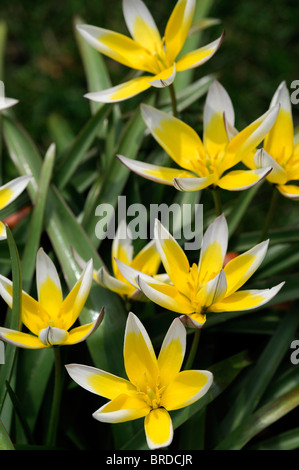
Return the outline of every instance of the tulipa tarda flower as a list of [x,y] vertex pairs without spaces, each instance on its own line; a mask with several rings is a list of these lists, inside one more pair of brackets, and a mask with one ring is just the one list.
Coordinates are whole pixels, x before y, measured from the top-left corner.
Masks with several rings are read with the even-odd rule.
[[[57,271],[54,264],[41,248],[37,252],[36,269],[36,276],[38,296],[38,301],[23,291],[22,296],[22,307],[21,316],[22,322],[33,334],[0,327],[0,338],[16,346],[31,349],[37,349],[46,348],[57,345],[69,345],[79,343],[91,335],[99,325],[103,317],[104,311],[103,309],[94,322],[70,329],[77,319],[85,303],[89,293],[92,281],[92,260],[87,264],[86,268],[73,288],[63,301],[61,286]],[[10,280],[0,275],[0,294],[11,309],[13,286]]]
[[211,372],[198,370],[188,370],[180,371],[184,357],[186,345],[186,331],[184,326],[178,318],[173,321],[164,339],[158,358],[155,353],[150,339],[144,327],[138,318],[130,312],[127,320],[124,344],[124,360],[126,372],[129,380],[124,379],[98,369],[84,365],[72,364],[66,366],[68,372],[72,379],[84,388],[89,391],[109,399],[109,402],[93,413],[93,417],[99,421],[111,423],[118,423],[145,417],[144,424],[147,442],[150,449],[155,449],[169,445],[173,438],[173,428],[169,411],[180,409],[193,403],[206,394],[212,384],[213,376]]
[[146,75],[139,76],[115,87],[84,95],[89,99],[100,102],[115,102],[125,100],[144,91],[152,86],[160,88],[171,85],[175,79],[176,73],[200,66],[212,57],[220,46],[224,35],[207,45],[178,57],[183,47],[190,29],[195,9],[196,0],[179,0],[176,4],[167,24],[163,38],[161,37],[151,13],[141,0],[123,0],[123,12],[126,24],[132,38],[103,28],[89,25],[77,25],[78,30],[88,43],[103,54],[132,69],[146,72]]
[[268,245],[268,241],[264,241],[253,248],[231,260],[223,267],[228,241],[228,230],[225,218],[222,214],[207,229],[203,237],[199,261],[198,265],[194,262],[191,267],[185,253],[176,241],[157,219],[155,229],[155,239],[165,270],[170,278],[170,284],[153,279],[150,281],[142,277],[135,280],[139,285],[144,294],[152,301],[164,308],[182,314],[182,319],[188,326],[202,327],[206,320],[206,314],[210,312],[220,312],[249,310],[263,305],[274,297],[285,283],[282,283],[270,289],[258,290],[239,290],[254,273],[264,259]]
[[274,95],[271,102],[270,107],[280,105],[279,112],[275,123],[265,138],[263,145],[263,149],[258,150],[255,155],[253,154],[249,155],[244,159],[244,163],[250,168],[262,168],[271,166],[272,170],[267,177],[267,180],[274,185],[283,196],[295,200],[299,200],[299,188],[298,184],[299,176],[299,141],[295,145],[294,138],[294,131],[290,98],[289,92],[284,81],[279,86]]
[[[157,275],[161,260],[154,241],[149,242],[139,253],[133,256],[132,234],[123,219],[120,223],[112,244],[111,259],[113,275],[110,274],[105,267],[101,267],[98,271],[93,270],[93,277],[96,283],[118,294],[122,297],[134,300],[145,301],[147,299],[137,285],[133,286],[121,273],[118,266],[119,261],[129,266],[134,270],[137,270],[138,274],[148,276],[153,276],[159,279],[165,279],[165,275]],[[85,267],[86,263],[75,254],[76,261],[82,269]]]
[[[0,187],[0,211],[16,199],[24,190],[28,184],[31,179],[31,176],[21,176],[11,181]],[[6,239],[6,229],[4,224],[0,220],[0,240]]]
[[133,160],[126,157],[118,155],[119,160],[134,172],[150,180],[168,185],[172,185],[177,189],[183,191],[196,191],[209,187],[214,188],[218,186],[223,189],[233,191],[245,190],[259,182],[272,170],[270,165],[265,168],[249,170],[245,169],[231,170],[249,153],[259,145],[274,124],[279,109],[278,105],[272,108],[240,132],[234,128],[234,110],[229,96],[221,84],[216,80],[210,85],[204,108],[203,141],[191,127],[177,118],[147,105],[141,105],[143,119],[155,139],[181,169],[169,168]]

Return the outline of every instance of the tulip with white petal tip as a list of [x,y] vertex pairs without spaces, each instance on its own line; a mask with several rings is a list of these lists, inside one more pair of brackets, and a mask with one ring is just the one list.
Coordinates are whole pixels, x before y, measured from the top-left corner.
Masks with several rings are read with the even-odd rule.
[[[60,281],[55,265],[46,253],[40,248],[37,255],[36,266],[36,277],[38,296],[38,301],[23,291],[21,317],[22,322],[32,334],[0,327],[0,339],[19,347],[30,349],[40,349],[58,345],[69,345],[81,342],[88,338],[96,329],[103,319],[104,311],[103,307],[95,322],[71,328],[78,318],[88,297],[92,282],[92,275],[93,265],[92,260],[88,262],[84,271],[68,295],[63,299]],[[0,294],[9,307],[12,308],[13,296],[13,283],[0,274]]]
[[161,37],[154,20],[150,12],[142,0],[123,0],[123,11],[126,24],[132,38],[106,29],[89,25],[78,25],[77,29],[86,41],[98,51],[132,69],[146,72],[146,75],[139,76],[124,83],[105,90],[89,93],[84,96],[90,100],[100,102],[116,102],[128,99],[150,88],[151,86],[161,88],[171,85],[175,79],[176,73],[197,67],[205,63],[216,53],[222,42],[224,33],[216,40],[191,52],[179,56],[188,35],[194,15],[196,0],[178,0],[172,12],[165,29],[164,37]]
[[234,191],[246,190],[264,179],[272,170],[271,164],[261,168],[232,170],[246,155],[251,153],[262,141],[273,125],[278,115],[279,106],[275,105],[243,130],[239,132],[234,128],[234,110],[229,96],[221,84],[216,80],[210,85],[204,109],[204,124],[203,141],[199,136],[189,125],[175,117],[145,104],[141,105],[142,116],[149,130],[155,139],[176,164],[178,168],[168,168],[130,159],[122,155],[117,155],[118,159],[132,171],[139,175],[156,182],[172,186],[181,191],[191,192],[201,190],[208,187],[215,189],[217,186],[225,190]]
[[169,411],[176,410],[190,405],[198,400],[207,393],[213,382],[213,376],[211,372],[204,370],[188,370],[180,371],[184,358],[186,346],[186,330],[178,317],[173,321],[164,339],[158,358],[155,353],[149,336],[141,322],[134,314],[130,312],[127,320],[124,344],[124,358],[126,373],[129,380],[121,378],[96,368],[78,364],[70,364],[65,367],[72,379],[88,391],[111,400],[93,413],[93,417],[101,422],[112,423],[118,423],[145,417],[144,425],[147,442],[150,449],[155,449],[168,446],[173,440],[173,427]]
[[[209,226],[204,235],[201,248],[199,263],[190,265],[185,253],[176,241],[157,219],[155,226],[155,238],[164,268],[171,282],[159,282],[140,276],[135,279],[145,296],[155,303],[166,309],[182,314],[182,320],[189,326],[200,328],[205,324],[207,313],[249,310],[260,307],[268,302],[277,294],[284,284],[283,282],[273,288],[261,290],[239,290],[255,272],[262,262],[266,254],[268,246],[268,241],[262,242],[246,252],[234,258],[224,265],[228,240],[228,230],[225,218],[222,214]],[[127,273],[123,269],[123,274]]]

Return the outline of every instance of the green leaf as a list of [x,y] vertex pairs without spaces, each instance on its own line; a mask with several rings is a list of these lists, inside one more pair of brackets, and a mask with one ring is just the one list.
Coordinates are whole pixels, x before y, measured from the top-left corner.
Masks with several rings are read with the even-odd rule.
[[250,416],[239,426],[222,441],[217,446],[214,450],[240,450],[255,436],[294,409],[299,405],[299,385],[297,387],[277,398],[271,401],[259,409],[253,414]]
[[[118,202],[118,196],[122,193],[130,173],[130,171],[115,157],[112,161],[105,175],[101,175],[92,187],[86,201],[82,223],[88,235],[96,247],[99,246],[101,241],[97,237],[95,233],[95,227],[98,220],[95,214],[96,207],[101,204],[109,204],[115,208]],[[140,110],[138,108],[133,116],[128,122],[125,127],[120,138],[119,142],[115,151],[115,155],[119,154],[127,156],[130,158],[135,158],[143,139],[145,128],[145,124],[140,114]]]
[[109,105],[103,107],[93,116],[89,120],[75,139],[60,164],[55,175],[55,182],[60,189],[63,189],[69,181],[82,162],[87,151],[93,142],[97,135],[98,131],[111,109]]
[[[10,254],[12,272],[13,292],[13,303],[10,323],[8,327],[13,330],[20,330],[21,324],[21,314],[20,316],[22,297],[22,283],[20,262],[17,248],[13,236],[9,227],[6,227],[8,245]],[[6,390],[5,383],[11,379],[14,365],[16,360],[17,352],[17,348],[11,344],[7,344],[5,354],[5,364],[1,367],[0,378],[0,413],[3,407],[6,395]]]
[[243,387],[234,403],[234,405],[227,414],[222,425],[223,432],[225,435],[232,431],[237,427],[255,410],[261,399],[265,391],[269,385],[277,369],[289,348],[292,340],[295,336],[299,323],[299,317],[297,314],[298,304],[294,302],[294,305],[281,321],[274,335],[270,339],[267,345],[255,365],[248,374],[246,382],[246,387]]
[[248,450],[293,450],[299,448],[299,429],[298,427],[282,433],[265,440],[256,443],[248,447]]
[[1,420],[0,421],[0,450],[15,450],[15,449],[5,428]]
[[49,148],[45,156],[39,179],[36,200],[36,204],[33,209],[29,227],[28,238],[24,250],[22,258],[22,266],[23,288],[27,293],[30,290],[31,284],[35,269],[35,265],[36,255],[40,245],[40,240],[43,229],[44,216],[48,192],[49,186],[51,180],[55,157],[55,146],[52,144]]

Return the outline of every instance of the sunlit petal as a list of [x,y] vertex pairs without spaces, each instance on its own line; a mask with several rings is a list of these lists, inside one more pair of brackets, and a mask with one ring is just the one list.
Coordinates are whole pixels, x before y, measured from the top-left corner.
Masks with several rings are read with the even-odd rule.
[[157,359],[150,339],[144,327],[138,318],[131,312],[130,312],[127,320],[125,333],[124,352],[125,369],[128,377],[132,383],[145,392],[149,386],[154,391],[158,372]]
[[109,423],[118,423],[125,422],[131,420],[138,419],[147,415],[150,411],[150,407],[140,398],[138,398],[137,394],[131,395],[122,394],[119,395],[107,404],[103,406],[95,412],[94,412],[92,416],[99,421]]
[[190,405],[205,395],[211,386],[213,381],[213,375],[210,371],[193,370],[181,371],[168,386],[163,394],[161,406],[162,405],[168,410],[175,410]]
[[161,37],[154,20],[150,12],[144,3],[140,0],[123,0],[123,11],[126,24],[134,40],[148,50],[153,53],[157,50],[157,46],[159,46],[161,41]]
[[101,324],[104,314],[104,306],[97,318],[94,322],[77,327],[70,330],[68,336],[64,342],[65,345],[70,344],[76,344],[86,340],[99,326]]
[[121,281],[125,281],[118,269],[115,259],[118,259],[123,262],[130,265],[133,258],[133,253],[132,236],[131,232],[128,228],[126,223],[124,219],[122,219],[119,224],[112,244],[111,257],[112,266],[114,275],[117,279]]
[[57,319],[62,303],[62,293],[60,281],[55,265],[41,247],[38,251],[36,261],[36,277],[38,296],[38,300],[40,304],[50,315],[53,320]]
[[27,186],[31,179],[31,177],[27,176],[22,176],[12,180],[4,185],[0,187],[0,209],[2,209],[15,200],[24,190]]
[[206,154],[201,140],[196,132],[192,128],[182,121],[168,114],[158,110],[150,106],[142,104],[141,107],[142,116],[147,126],[155,139],[174,161],[183,168],[194,171],[194,163],[202,156]]
[[193,177],[192,173],[183,170],[163,167],[142,162],[133,160],[123,156],[117,155],[118,159],[128,168],[132,171],[141,176],[152,181],[172,186],[174,178],[186,177],[191,178]]
[[167,52],[167,56],[170,62],[173,62],[181,50],[186,40],[192,21],[194,15],[195,7],[195,0],[179,0],[176,4],[173,10],[166,26],[165,33],[165,44]]
[[271,167],[267,167],[254,170],[235,170],[228,173],[224,176],[218,181],[218,185],[220,188],[232,191],[240,191],[248,189],[258,183],[270,174],[272,169]]
[[101,91],[88,93],[83,96],[92,101],[103,103],[108,103],[119,102],[125,100],[134,96],[150,88],[151,85],[148,80],[152,80],[153,76],[141,76],[128,81],[119,85]]
[[189,273],[190,269],[190,265],[187,256],[172,235],[166,229],[161,223],[158,219],[155,220],[154,235],[156,242],[157,249],[159,253],[166,272],[173,284],[180,288],[181,281],[185,284],[185,276]]
[[27,349],[43,349],[49,346],[44,345],[38,337],[25,333],[4,328],[0,328],[0,339],[1,339],[15,346],[20,347]]
[[245,283],[255,272],[258,268],[262,262],[267,252],[269,241],[267,240],[257,245],[251,249],[229,261],[224,268],[224,271],[226,275],[227,283],[227,291],[226,296],[229,296],[245,284]]
[[103,54],[131,68],[139,70],[151,71],[149,65],[150,61],[150,57],[142,46],[130,38],[122,34],[98,27],[90,25],[77,25],[77,29],[79,32],[90,45]]
[[60,316],[63,321],[65,330],[68,330],[74,323],[78,317],[82,310],[90,291],[91,286],[93,278],[93,263],[91,259],[87,264],[86,268],[82,273],[79,279],[68,295],[64,300],[62,304],[60,312]]
[[[187,298],[180,294],[175,287],[164,283],[164,289],[161,285],[152,283],[150,284],[145,282],[144,279],[140,278],[139,283],[140,288],[147,298],[164,308],[178,313],[185,314],[189,314],[194,312],[194,308]],[[167,290],[167,293],[163,292]]]
[[200,48],[190,52],[182,56],[177,62],[176,66],[178,73],[185,70],[192,69],[201,65],[208,61],[217,51],[222,43],[224,36],[224,32],[220,37],[214,41]]
[[127,380],[93,367],[77,364],[70,364],[65,366],[71,378],[83,388],[93,393],[109,399],[115,399],[118,395],[127,393],[135,390],[135,387]]
[[186,347],[186,331],[182,323],[178,317],[172,323],[163,341],[160,352],[158,358],[158,363],[160,372],[161,382],[161,386],[168,385],[179,372],[181,368],[185,353]]
[[155,449],[168,446],[172,442],[173,436],[173,428],[171,418],[169,414],[165,409],[161,408],[157,408],[152,410],[145,418],[145,430],[148,447],[152,450]]
[[277,188],[283,196],[293,200],[298,200],[299,198],[299,186],[290,184],[286,184],[288,185],[278,185]]
[[204,284],[215,277],[222,269],[223,263],[227,248],[228,238],[228,229],[225,217],[222,215],[217,217],[213,223],[209,225],[203,237],[199,265],[199,283]]
[[276,91],[271,102],[270,107],[277,105],[280,105],[279,112],[275,123],[266,137],[264,141],[264,148],[273,158],[279,162],[287,161],[293,153],[293,144],[294,134],[292,114],[292,110],[289,92],[286,83],[282,82]]
[[272,127],[276,120],[279,110],[279,105],[276,105],[265,113],[244,129],[237,134],[229,143],[226,151],[229,164],[226,168],[224,164],[223,171],[241,161],[246,154],[251,152],[260,144]]
[[222,301],[211,306],[209,310],[215,312],[238,311],[250,310],[262,306],[276,296],[277,294],[283,286],[284,282],[274,287],[269,289],[259,290],[248,290],[240,291],[236,292],[225,298]]
[[157,88],[162,88],[166,87],[170,85],[174,82],[176,75],[176,69],[175,65],[174,65],[164,70],[156,75],[153,79],[149,80],[150,85]]
[[155,241],[152,240],[141,250],[139,252],[134,258],[131,264],[131,267],[137,270],[141,271],[145,274],[152,276],[156,274],[160,265],[161,261],[158,250],[157,250]]

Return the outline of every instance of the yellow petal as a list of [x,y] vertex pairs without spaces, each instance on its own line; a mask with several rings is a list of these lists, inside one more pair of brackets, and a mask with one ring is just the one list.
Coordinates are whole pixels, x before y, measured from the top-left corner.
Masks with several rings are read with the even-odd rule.
[[182,121],[172,116],[147,105],[142,105],[141,108],[142,116],[146,124],[153,136],[161,146],[180,167],[196,172],[197,166],[197,161],[205,155],[205,151],[201,140],[195,131],[189,126]]
[[152,53],[156,52],[161,42],[161,38],[154,20],[150,12],[144,3],[140,0],[123,0],[123,11],[126,24],[134,40]]
[[286,184],[288,185],[278,185],[277,188],[283,196],[293,200],[298,200],[299,198],[299,186],[294,185],[290,184]]
[[268,167],[255,170],[235,170],[228,173],[219,180],[217,184],[220,188],[232,191],[238,191],[245,190],[253,186],[269,175],[271,171],[271,167]]
[[123,156],[117,155],[118,159],[126,166],[132,171],[141,176],[152,181],[172,186],[175,178],[187,177],[191,178],[195,176],[191,173],[183,170],[163,167],[142,162],[133,160]]
[[169,414],[164,408],[158,408],[153,410],[146,416],[145,421],[145,430],[148,447],[151,449],[155,449],[168,446],[172,442],[173,436],[173,428],[171,418]]
[[103,54],[133,69],[142,70],[152,72],[152,68],[150,65],[152,60],[151,57],[142,46],[130,38],[122,34],[105,29],[89,25],[78,25],[77,28],[79,32],[90,45]]
[[220,37],[214,41],[200,48],[190,52],[184,55],[177,61],[176,68],[178,72],[184,71],[185,70],[192,69],[201,65],[208,61],[216,53],[220,46],[222,42],[224,37],[224,32]]
[[226,156],[227,164],[224,163],[222,170],[223,171],[235,165],[243,159],[247,155],[245,154],[252,152],[260,144],[272,127],[276,120],[279,109],[279,105],[276,105],[261,116],[231,139],[226,149]]
[[158,372],[157,359],[150,339],[145,329],[139,319],[134,314],[130,312],[128,316],[125,333],[124,352],[124,359],[126,372],[130,382],[139,387],[138,388],[145,393],[149,386],[153,390],[155,390]]
[[149,413],[150,409],[148,405],[142,399],[138,397],[137,393],[132,395],[121,394],[95,412],[92,416],[96,419],[102,422],[115,423],[119,423],[137,419],[145,416]]
[[175,6],[173,10],[166,26],[165,33],[165,40],[166,52],[169,63],[173,63],[175,59],[181,50],[186,40],[192,21],[194,15],[195,7],[195,0],[179,0]]
[[72,379],[82,387],[87,390],[93,393],[112,400],[121,394],[126,394],[135,390],[135,387],[127,380],[93,367],[77,364],[70,364],[66,366],[67,371]]
[[193,403],[206,394],[212,384],[213,376],[209,371],[188,370],[180,372],[168,386],[162,395],[161,406],[164,406],[168,411],[179,409],[189,405]]
[[[36,267],[36,278],[38,294],[39,303],[48,313],[50,317],[54,322],[57,318],[62,304],[62,295],[61,286],[58,274],[54,264],[50,258],[45,253],[41,247],[37,252]],[[60,327],[56,323],[55,326]]]
[[293,145],[294,133],[292,115],[292,111],[289,92],[285,82],[282,82],[278,88],[271,102],[271,106],[279,104],[280,107],[277,118],[272,128],[264,140],[264,148],[277,162],[281,164],[289,159],[293,152]]
[[182,249],[158,219],[155,220],[154,236],[156,241],[156,245],[166,272],[172,282],[177,288],[179,290],[184,291],[186,282],[185,278],[188,274],[190,270],[190,265],[186,255]]
[[122,296],[130,296],[134,291],[135,290],[126,280],[122,281],[113,277],[102,267],[97,273],[96,280],[97,283],[102,286]]
[[117,229],[112,245],[111,255],[111,259],[114,276],[119,280],[126,283],[126,279],[122,275],[119,270],[117,264],[115,260],[117,259],[126,264],[130,265],[133,258],[133,254],[132,235],[129,230],[124,219],[122,219]]
[[91,259],[87,264],[85,269],[77,282],[68,295],[64,300],[61,306],[60,313],[60,317],[63,324],[65,330],[67,330],[74,324],[81,312],[88,296],[91,286],[93,278],[93,264]]
[[261,306],[268,302],[277,294],[284,284],[284,282],[270,289],[260,290],[256,290],[240,291],[236,292],[229,296],[225,298],[220,302],[212,305],[209,310],[213,312],[239,311],[248,310]]
[[214,278],[221,271],[227,248],[228,236],[228,230],[225,217],[222,215],[215,219],[215,221],[209,226],[204,235],[201,249],[199,265],[199,284],[204,284]]
[[247,280],[251,277],[258,268],[262,262],[266,254],[268,247],[269,242],[268,240],[257,245],[251,249],[228,262],[224,268],[224,271],[226,275],[227,283],[227,289],[226,296],[230,295],[244,285]]
[[143,77],[138,77],[121,84],[108,89],[97,92],[88,93],[84,96],[92,101],[104,103],[110,103],[123,101],[132,97],[146,90],[151,87],[149,80],[153,79],[153,76],[141,76]]
[[102,310],[98,317],[95,321],[88,324],[82,325],[78,327],[74,328],[70,330],[68,336],[64,342],[65,345],[76,344],[80,342],[84,341],[97,329],[101,322],[103,318],[104,313],[104,309],[102,307]]
[[164,308],[178,313],[185,314],[190,314],[194,312],[194,307],[186,296],[182,295],[175,287],[166,283],[165,284],[159,283],[161,284],[149,283],[147,282],[140,276],[139,283],[140,288],[147,298]]
[[7,235],[6,234],[6,229],[4,224],[0,221],[0,240],[2,240],[6,239]]
[[179,372],[184,358],[186,346],[186,330],[179,318],[176,318],[172,323],[163,341],[161,349],[158,358],[158,362],[160,373],[160,383],[162,387],[169,384]]
[[13,180],[0,187],[0,209],[3,209],[5,207],[17,198],[24,190],[28,184],[31,178],[31,177],[26,176],[23,176],[16,178]]
[[44,344],[43,344],[39,338],[35,336],[25,333],[4,328],[0,328],[0,338],[9,343],[15,346],[20,347],[27,349],[40,349],[50,347]]
[[154,240],[153,240],[147,244],[134,258],[131,263],[131,267],[141,272],[150,276],[154,276],[157,272],[160,265],[161,261],[159,254],[157,250],[156,245]]

